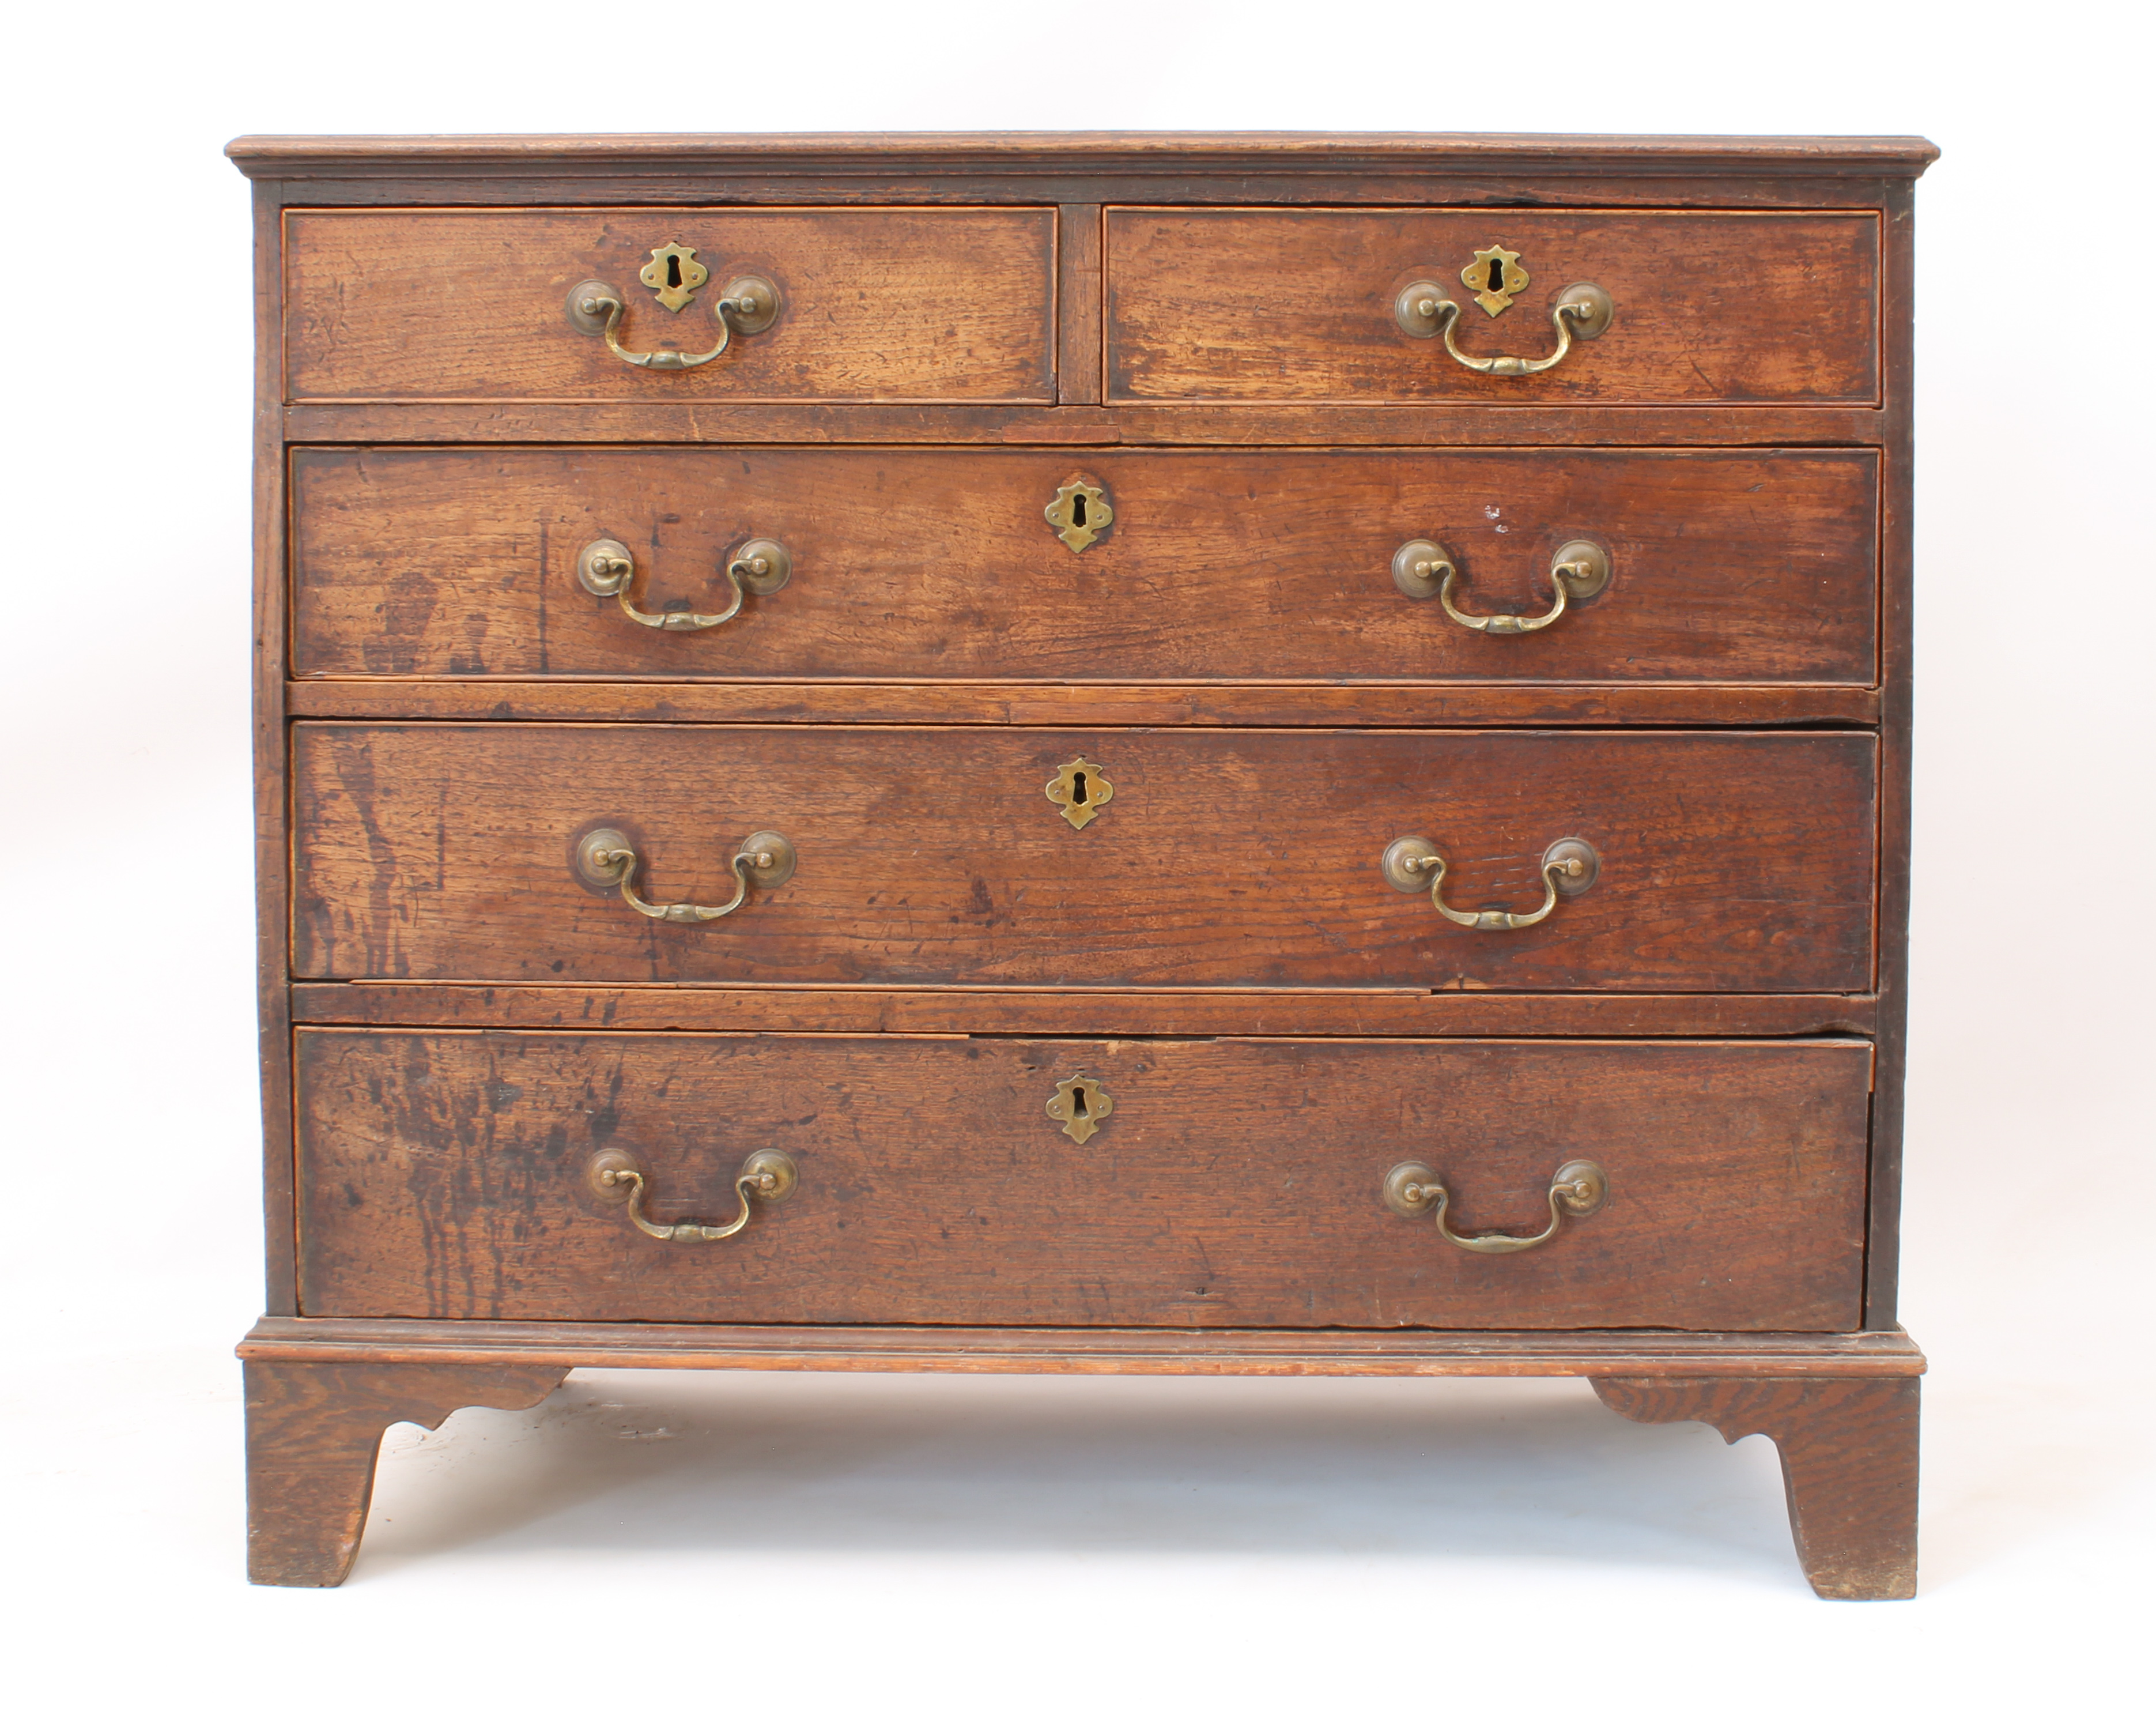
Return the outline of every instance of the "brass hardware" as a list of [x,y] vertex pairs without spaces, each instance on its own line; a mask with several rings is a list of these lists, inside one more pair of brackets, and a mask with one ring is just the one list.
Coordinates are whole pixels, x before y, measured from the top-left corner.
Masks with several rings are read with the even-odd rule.
[[1418,338],[1442,337],[1444,347],[1455,360],[1476,373],[1506,378],[1517,378],[1540,373],[1557,366],[1568,354],[1575,341],[1590,341],[1608,330],[1614,318],[1614,303],[1607,293],[1593,284],[1572,284],[1558,294],[1551,312],[1558,340],[1556,350],[1548,357],[1534,359],[1508,356],[1476,357],[1463,353],[1454,341],[1460,309],[1438,282],[1425,280],[1410,283],[1397,295],[1394,306],[1396,323],[1404,332]]
[[1044,510],[1044,516],[1059,537],[1075,553],[1081,553],[1110,527],[1115,516],[1106,490],[1081,474],[1073,473],[1056,491],[1055,496]]
[[1056,1083],[1057,1093],[1046,1102],[1046,1112],[1070,1139],[1082,1145],[1091,1139],[1114,1109],[1114,1102],[1101,1084],[1088,1076],[1079,1074]]
[[717,1241],[738,1234],[750,1221],[752,1200],[775,1205],[789,1197],[798,1185],[798,1168],[788,1154],[776,1148],[757,1149],[743,1160],[733,1183],[741,1207],[738,1215],[725,1225],[712,1225],[690,1221],[666,1224],[652,1222],[643,1215],[648,1182],[644,1169],[632,1155],[619,1148],[607,1148],[592,1157],[586,1167],[586,1184],[596,1196],[608,1202],[626,1202],[629,1217],[637,1230],[654,1239],[685,1243]]
[[1081,756],[1060,766],[1045,788],[1045,794],[1051,802],[1060,805],[1062,817],[1075,829],[1083,830],[1112,799],[1115,787],[1096,765]]
[[1517,265],[1521,255],[1494,244],[1488,249],[1474,252],[1472,259],[1461,270],[1460,280],[1486,313],[1493,318],[1500,315],[1530,282],[1530,275]]
[[1565,542],[1553,552],[1549,571],[1556,597],[1549,611],[1531,619],[1504,614],[1475,617],[1459,611],[1450,598],[1460,572],[1452,554],[1445,548],[1425,538],[1407,542],[1396,552],[1392,562],[1392,578],[1401,592],[1412,599],[1427,599],[1435,596],[1450,619],[1467,629],[1491,635],[1523,635],[1546,628],[1564,614],[1571,599],[1590,599],[1608,586],[1611,564],[1605,551],[1594,542],[1578,539]]
[[746,592],[767,596],[783,588],[790,578],[792,560],[786,548],[776,541],[759,537],[746,542],[725,566],[725,573],[733,589],[732,599],[724,610],[712,614],[686,612],[648,612],[639,609],[630,599],[635,563],[630,549],[618,540],[602,538],[586,546],[579,554],[575,572],[581,587],[595,596],[614,595],[624,614],[638,624],[660,630],[679,632],[701,630],[728,622],[742,610]]
[[734,897],[724,906],[709,907],[687,903],[652,904],[638,897],[631,884],[639,860],[628,837],[616,828],[601,827],[587,833],[577,845],[573,863],[579,877],[603,889],[619,886],[623,899],[640,915],[672,923],[691,924],[717,921],[738,909],[752,891],[770,891],[783,886],[793,876],[797,864],[797,853],[788,840],[777,832],[761,831],[747,837],[730,862],[737,884]]
[[1576,1159],[1560,1166],[1551,1179],[1548,1193],[1551,1221],[1543,1231],[1532,1236],[1515,1236],[1493,1233],[1471,1236],[1454,1232],[1447,1222],[1450,1195],[1435,1169],[1417,1160],[1396,1164],[1385,1176],[1383,1189],[1383,1203],[1396,1214],[1410,1218],[1435,1211],[1437,1231],[1452,1245],[1473,1252],[1498,1254],[1519,1252],[1538,1246],[1556,1234],[1565,1216],[1584,1219],[1608,1203],[1609,1185],[1606,1171],[1592,1161]]
[[1593,886],[1599,875],[1599,855],[1590,845],[1578,838],[1561,838],[1544,852],[1540,866],[1546,894],[1542,906],[1529,914],[1513,913],[1501,910],[1460,911],[1449,907],[1441,897],[1441,887],[1448,868],[1445,859],[1429,840],[1415,835],[1395,839],[1383,853],[1380,866],[1389,883],[1403,892],[1427,891],[1438,913],[1452,923],[1483,931],[1513,930],[1536,925],[1551,914],[1559,897],[1577,897]]
[[[717,343],[702,353],[663,350],[640,352],[628,350],[619,342],[626,306],[622,294],[603,281],[589,279],[577,285],[567,295],[566,313],[572,326],[587,336],[603,337],[609,351],[630,365],[656,371],[679,372],[699,367],[726,352],[734,335],[752,336],[771,326],[779,311],[779,297],[774,284],[761,276],[744,275],[732,280],[712,305],[718,326]],[[652,260],[639,271],[639,279],[654,290],[661,306],[677,314],[709,277],[708,269],[694,260],[695,249],[671,243],[651,252]]]
[[659,302],[669,311],[678,313],[709,279],[709,269],[695,259],[696,249],[671,242],[650,252],[651,259],[639,271],[639,280],[655,293]]

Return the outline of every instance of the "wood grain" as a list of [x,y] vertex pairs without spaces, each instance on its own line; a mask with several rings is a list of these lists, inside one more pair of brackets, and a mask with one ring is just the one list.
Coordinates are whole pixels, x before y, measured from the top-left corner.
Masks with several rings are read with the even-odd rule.
[[289,923],[290,919],[287,679],[290,565],[287,552],[288,464],[280,437],[282,381],[279,336],[282,257],[281,186],[259,181],[253,187],[254,346],[251,715],[254,794],[254,959],[257,999],[257,1051],[260,1064],[265,1302],[272,1313],[296,1311],[292,1092],[290,1076]]
[[290,993],[294,1020],[320,1024],[439,1027],[615,1027],[649,1030],[993,1034],[1326,1035],[1422,1037],[1521,1035],[1594,1037],[1867,1035],[1876,1008],[1868,995],[1529,994],[1415,989],[1106,992],[1068,989],[927,989],[911,988],[634,985],[475,985],[407,981],[297,982]]
[[1912,407],[1914,365],[1915,261],[1913,186],[1891,186],[1883,212],[1883,344],[1889,386],[1890,455],[1885,463],[1882,513],[1881,667],[1892,683],[1881,692],[1880,982],[1885,998],[1879,1030],[1882,1076],[1874,1107],[1866,1323],[1881,1328],[1899,1323],[1898,1281],[1908,984],[1908,919],[1914,876],[1912,852],[1914,617]]
[[1697,1420],[1714,1425],[1730,1443],[1755,1433],[1770,1436],[1779,1452],[1797,1552],[1807,1577],[1820,1597],[1831,1600],[1892,1600],[1914,1597],[1917,1589],[1919,1380],[1914,1376],[1866,1378],[1678,1378],[1596,1376],[1594,1387],[1608,1406],[1645,1424]]
[[774,681],[732,685],[674,680],[458,679],[384,677],[297,680],[285,686],[285,703],[295,718],[608,722],[739,724],[851,723],[1078,727],[1137,726],[1419,728],[1452,726],[1871,726],[1879,719],[1880,691],[1855,686],[1530,685],[1398,681],[1383,685],[945,683]]
[[1099,405],[1103,390],[1101,210],[1097,203],[1068,204],[1058,209],[1057,369],[1059,403],[1065,405]]
[[259,1351],[245,1364],[248,1461],[249,1580],[262,1585],[331,1587],[343,1583],[356,1556],[367,1515],[382,1434],[388,1425],[408,1421],[433,1430],[458,1407],[523,1409],[541,1401],[567,1375],[567,1365],[322,1362],[272,1359]]
[[[1670,1327],[1727,1330],[1852,1330],[1860,1313],[1868,1047],[1854,1042],[1728,1043],[1081,1041],[491,1032],[434,1035],[300,1030],[302,1309],[328,1316],[1175,1326]],[[586,1161],[603,1146],[627,1148],[647,1171],[658,1218],[732,1216],[732,1176],[750,1150],[776,1144],[796,1158],[801,1186],[728,1242],[685,1246],[648,1239],[583,1185]],[[1552,1170],[1584,1155],[1609,1171],[1612,1204],[1524,1254],[1466,1253],[1378,1200],[1386,1170],[1419,1158],[1443,1172],[1462,1229],[1540,1229]],[[1085,1071],[1107,1087],[1116,1108],[1089,1145],[1068,1140],[1042,1108],[1059,1081]]]
[[[1878,221],[1874,215],[1661,214],[1501,210],[1289,210],[1111,208],[1106,218],[1108,395],[1113,400],[1470,398],[1486,403],[1871,403],[1878,398]],[[1416,279],[1435,280],[1463,305],[1459,343],[1468,354],[1542,357],[1556,346],[1549,307],[1563,287],[1584,280],[1603,286],[1617,305],[1613,327],[1545,373],[1514,380],[1477,374],[1453,361],[1437,340],[1407,337],[1393,320],[1394,295]],[[1532,283],[1496,321],[1470,301],[1458,275],[1475,252],[1496,242],[1520,253]]]
[[[1871,986],[1873,739],[1845,733],[1300,732],[519,726],[296,726],[294,973],[301,979],[390,978],[474,981],[722,981],[1096,986],[1351,985],[1652,991],[1864,991]],[[646,897],[721,902],[732,895],[732,856],[748,833],[769,827],[794,841],[801,866],[793,881],[705,927],[648,921],[573,874],[578,840],[598,825],[620,828],[639,851]],[[1424,897],[1393,891],[1378,869],[1385,845],[1408,833],[1431,838],[1454,864],[1446,891],[1453,907],[1531,909],[1542,902],[1541,853],[1560,836],[1586,838],[1603,860],[1598,883],[1534,929],[1484,933],[1445,922]],[[1059,766],[1082,753],[1104,768],[1116,794],[1091,826],[1074,830],[1043,793]]]
[[[241,1352],[262,1369],[254,1554],[261,1578],[304,1585],[341,1576],[385,1422],[470,1402],[521,1405],[572,1364],[1017,1372],[1589,1374],[1639,1419],[1707,1418],[1778,1438],[1807,1570],[1827,1596],[1904,1595],[1913,1585],[1915,1374],[1922,1359],[1893,1325],[1904,1053],[1910,666],[1911,182],[1937,152],[1920,140],[1436,136],[256,138],[234,145],[257,184],[257,867],[260,876],[266,1200],[272,1313]],[[1041,570],[1007,519],[961,491],[971,604],[928,569],[936,516],[822,480],[764,483],[828,532],[813,557],[873,539],[878,506],[912,531],[751,616],[814,616],[814,664],[773,650],[713,671],[624,653],[552,602],[556,524],[639,486],[650,513],[619,532],[669,599],[690,599],[743,491],[732,470],[1114,466],[1143,501],[1086,558]],[[1234,475],[1280,450],[1348,483],[1367,513],[1383,482],[1471,492],[1476,473],[1535,470],[1537,496],[1660,470],[1664,515],[1643,485],[1616,587],[1578,628],[1542,636],[1586,662],[1557,671],[1550,651],[1464,668],[1418,629],[1375,636],[1322,526],[1323,480],[1303,505],[1234,504]],[[632,1116],[668,1138],[673,1210],[723,1197],[737,1126],[793,1122],[820,1174],[737,1242],[673,1249],[559,1198],[562,1157]],[[1507,1260],[1445,1249],[1427,1226],[1373,1211],[1371,1137],[1427,1134],[1465,1160],[1464,1213],[1527,1228],[1542,1211],[1523,1123],[1603,1124],[1623,1154],[1619,1196],[1548,1246]],[[665,237],[788,288],[779,328],[684,375],[649,375],[564,328],[561,300],[610,255],[624,262],[633,342],[706,343],[709,309],[675,319],[631,285],[645,250]],[[799,879],[695,941],[670,940],[566,881],[564,809],[620,814],[641,836],[664,897],[727,882],[722,861],[772,804],[815,834]],[[1532,853],[1584,809],[1630,840],[1552,936],[1434,934],[1437,922],[1368,872],[1371,837],[1462,832],[1475,902],[1532,902]],[[1551,338],[1547,300],[1574,277],[1617,296],[1617,326],[1549,376],[1484,380],[1392,331],[1390,294],[1409,277],[1454,283],[1467,250],[1510,244],[1535,276],[1521,306],[1468,321],[1470,348],[1533,352]],[[294,1036],[342,1090],[319,1110],[303,1089],[311,1241],[359,1244],[306,1282],[363,1300],[493,1310],[521,1289],[614,1292],[542,1318],[293,1318]],[[991,1119],[1055,1051],[1138,1079],[1091,1147]],[[1047,763],[1122,746],[1111,815],[1070,834],[1037,794]],[[986,1317],[1014,1297],[1038,1317],[909,1325],[844,1318],[927,1292],[934,1312]],[[1706,607],[1628,604],[1642,549]],[[1409,1328],[1392,1287],[1451,1266],[1467,1279]],[[1465,602],[1538,593],[1531,573],[1471,563]],[[821,1287],[823,1323],[723,1323]],[[1559,727],[1877,725],[1746,737]],[[314,453],[347,447],[342,493],[299,491]],[[1582,1080],[1548,1073],[1553,1054],[1630,1054]],[[1073,618],[1096,631],[1118,681],[1088,676]],[[288,526],[341,521],[285,563]],[[1712,546],[1765,543],[1767,580]],[[1831,1323],[1835,1330],[1556,1328]],[[850,1158],[867,1185],[843,1198],[828,1167]],[[1697,472],[1770,470],[1755,494]],[[932,655],[871,670],[845,650]]]
[[1497,177],[1531,174],[1537,185],[1578,176],[1615,179],[1691,177],[1702,192],[1748,174],[1857,180],[1919,175],[1939,152],[1927,139],[1907,136],[1735,136],[1550,133],[1104,131],[873,132],[241,136],[224,152],[248,175],[295,180],[434,175],[469,191],[505,175],[570,179],[628,172],[667,174],[701,184],[783,170],[805,177],[844,177],[930,195],[942,184],[993,169],[1019,179],[1073,170],[1182,174],[1186,183],[1270,169],[1306,186],[1329,169],[1383,186],[1388,175],[1424,177],[1462,166]]
[[[285,363],[290,398],[806,399],[878,401],[1055,401],[1053,209],[754,210],[673,208],[402,213],[291,212],[286,215]],[[704,367],[674,374],[634,368],[567,322],[563,305],[572,287],[596,277],[624,294],[624,344],[631,350],[709,348],[717,339],[711,304],[730,279],[744,273],[773,280],[783,301],[778,321]],[[636,277],[652,249],[672,241],[694,247],[712,278],[688,308],[669,315]]]
[[[967,680],[1456,679],[1517,682],[1871,683],[1875,671],[1877,458],[1871,452],[1164,452],[534,449],[304,450],[293,457],[293,665],[298,675]],[[1459,555],[1463,609],[1535,614],[1550,605],[1552,555],[1573,538],[1595,539],[1612,557],[1611,587],[1531,636],[1478,635],[1396,589],[1389,562],[1403,541],[1434,537]],[[715,630],[671,635],[642,628],[576,583],[577,555],[603,537],[628,542],[639,561],[636,600],[647,609],[725,609],[726,557],[752,535],[778,538],[793,555],[793,580]],[[1074,471],[1105,484],[1116,510],[1111,533],[1074,556],[1040,513]]]
[[307,403],[285,408],[284,435],[291,444],[496,444],[703,445],[788,444],[1040,445],[1494,447],[1878,446],[1893,441],[1879,406],[1677,404],[1608,408],[1598,405],[1415,399],[1360,403],[1168,403],[1132,400],[1111,405],[735,403],[644,398],[628,401],[463,403],[438,400]]
[[1087,1329],[1081,1328],[687,1325],[489,1321],[434,1321],[282,1317],[259,1319],[236,1351],[244,1359],[547,1364],[629,1368],[1275,1375],[1573,1376],[1910,1376],[1926,1369],[1922,1351],[1902,1332],[1739,1333],[1657,1331],[1502,1332]]

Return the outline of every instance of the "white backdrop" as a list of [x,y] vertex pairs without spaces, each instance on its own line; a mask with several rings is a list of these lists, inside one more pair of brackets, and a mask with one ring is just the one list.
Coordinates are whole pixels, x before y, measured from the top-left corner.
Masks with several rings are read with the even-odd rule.
[[[1655,1704],[1738,1692],[1749,1705],[2079,1700],[2128,1660],[2150,1587],[2146,1034],[2149,953],[2148,281],[2145,8],[1892,3],[1386,6],[1109,1],[673,7],[389,0],[348,8],[210,3],[38,10],[10,25],[7,475],[18,547],[4,627],[7,1078],[5,1565],[12,1676],[50,1672],[23,1703],[102,1706],[154,1694],[228,1704],[660,1692],[821,1705],[1353,1704],[1483,1690]],[[228,1349],[259,1308],[247,733],[249,239],[245,187],[218,151],[236,132],[1091,127],[1927,133],[1946,152],[1919,188],[1918,781],[1904,1318],[1928,1349],[1924,1595],[1911,1606],[1820,1606],[1796,1574],[1768,1447],[1615,1420],[1577,1384],[588,1376],[532,1416],[464,1414],[437,1436],[393,1433],[367,1554],[341,1593],[248,1589],[242,1582],[237,1372]]]

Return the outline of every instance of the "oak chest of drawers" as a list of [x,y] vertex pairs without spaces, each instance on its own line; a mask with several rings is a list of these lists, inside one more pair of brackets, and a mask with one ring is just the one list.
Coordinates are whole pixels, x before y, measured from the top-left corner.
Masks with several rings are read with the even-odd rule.
[[253,1573],[265,1581],[334,1585],[356,1552],[382,1427],[538,1400],[572,1366],[1585,1375],[1620,1412],[1774,1437],[1805,1570],[1825,1596],[1895,1597],[1913,1590],[1917,1374],[1894,1292],[1908,804],[1911,193],[1932,150],[1917,140],[1053,137],[242,140],[259,218],[258,751],[270,1313],[246,1340]]

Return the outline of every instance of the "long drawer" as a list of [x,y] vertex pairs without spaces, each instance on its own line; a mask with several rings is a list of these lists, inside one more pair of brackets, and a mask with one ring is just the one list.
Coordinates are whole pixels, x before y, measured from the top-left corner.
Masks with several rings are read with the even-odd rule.
[[[285,216],[285,383],[290,399],[511,399],[576,401],[1054,402],[1055,212],[1042,208],[616,208],[296,211]],[[588,282],[606,289],[622,309],[612,339],[631,357],[660,352],[680,361],[726,347],[698,367],[636,366],[609,349],[603,318],[576,315]],[[762,282],[769,297],[737,323],[718,311],[738,278]]]
[[[1055,986],[1479,986],[1530,990],[1753,991],[1870,989],[1872,964],[1874,739],[1857,733],[1333,732],[300,723],[294,733],[295,974],[302,979],[931,984]],[[629,892],[651,906],[742,904],[726,918],[692,923],[639,914],[609,877],[633,857]],[[794,871],[737,866],[757,832],[787,840]],[[1429,840],[1420,867],[1381,871],[1384,854],[1403,836]],[[1545,913],[1531,926],[1448,920],[1436,903],[1462,915]]]
[[[1874,214],[1403,209],[1350,211],[1124,207],[1106,214],[1108,386],[1111,400],[1444,402],[1634,404],[1871,403],[1879,398],[1879,224]],[[1560,349],[1553,315],[1567,288],[1584,283],[1607,295],[1605,328],[1542,372],[1482,373],[1466,364],[1508,356],[1536,364]],[[1418,319],[1414,307],[1441,296],[1451,310]],[[1448,320],[1457,357],[1437,337]]]
[[[1858,1323],[1871,1049],[1860,1043],[1132,1041],[305,1030],[297,1035],[302,1308],[326,1315],[757,1322],[1512,1328],[1662,1326],[1712,1330],[1845,1330]],[[1496,1233],[1548,1240],[1506,1253],[1455,1246],[1424,1202],[1401,1210],[1399,1165],[1445,1189],[1445,1229],[1471,1242]],[[1600,1205],[1553,1210],[1552,1179],[1578,1160],[1601,1173]],[[745,1162],[776,1148],[793,1189],[778,1200],[736,1191]],[[630,1220],[722,1230],[747,1207],[745,1227],[719,1241],[656,1239]],[[1062,1085],[1089,1086],[1097,1125],[1075,1139]],[[602,1181],[593,1164],[635,1171],[642,1195]]]
[[[1871,683],[1876,674],[1877,458],[1868,451],[1553,450],[1127,452],[586,448],[304,450],[293,455],[292,666],[300,676],[1009,680],[1429,680]],[[600,541],[619,542],[635,564],[626,593],[648,615],[738,612],[711,629],[670,631],[641,624],[579,581],[579,561]],[[1607,583],[1529,634],[1476,630],[1446,614],[1540,620],[1555,609],[1561,550],[1584,539],[1608,556]],[[1111,521],[1075,554],[1043,513],[1075,474],[1104,494]],[[783,588],[737,597],[724,568],[755,537],[780,542],[792,569]],[[1396,582],[1391,561],[1416,538],[1444,547],[1458,573],[1452,589]]]

